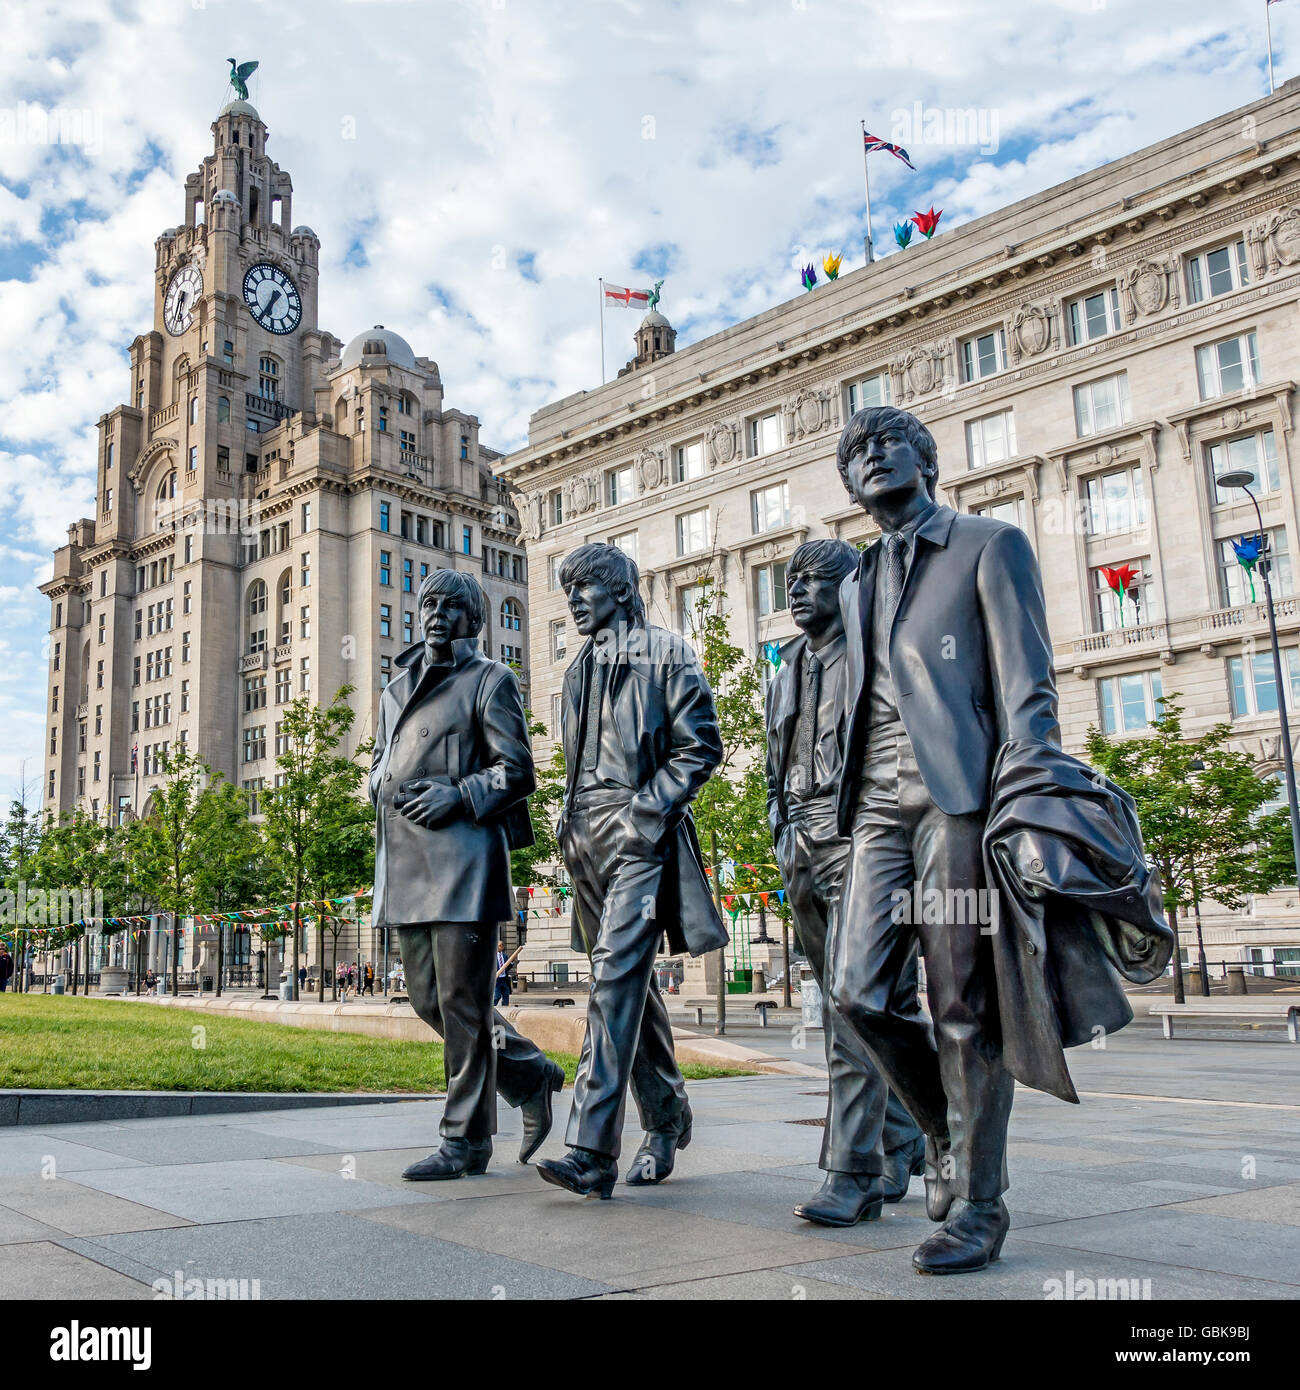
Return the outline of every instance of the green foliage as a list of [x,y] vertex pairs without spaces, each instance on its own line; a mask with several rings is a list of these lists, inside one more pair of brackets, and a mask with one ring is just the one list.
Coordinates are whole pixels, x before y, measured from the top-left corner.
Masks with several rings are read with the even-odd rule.
[[[736,862],[736,877],[727,885],[743,891],[779,887],[777,871],[761,867],[772,861],[773,851],[768,820],[764,763],[766,740],[763,706],[763,658],[751,659],[733,640],[722,607],[726,591],[707,580],[696,608],[693,639],[714,695],[723,747],[723,759],[696,799],[693,812],[706,860],[710,857],[713,833],[717,835],[719,856]],[[773,898],[772,911],[779,911]]]
[[[554,869],[561,857],[553,827],[559,818],[565,790],[566,772],[562,743],[557,740],[549,762],[536,768],[537,787],[528,804],[535,845],[511,851],[511,877],[515,887],[536,885],[552,890],[558,885],[558,879]],[[549,737],[547,727],[527,710],[528,731],[535,747],[537,740]]]
[[1251,754],[1231,748],[1232,725],[1219,723],[1197,738],[1183,737],[1183,710],[1174,694],[1163,699],[1161,714],[1147,735],[1117,741],[1091,726],[1087,741],[1087,758],[1134,797],[1148,858],[1160,869],[1166,909],[1175,921],[1177,910],[1207,897],[1231,909],[1243,907],[1251,894],[1264,893],[1284,882],[1296,882],[1288,812],[1260,813],[1274,793],[1269,781],[1261,777]]
[[[352,758],[339,751],[356,717],[348,702],[353,687],[341,686],[328,705],[315,704],[302,695],[285,707],[280,726],[286,747],[276,758],[278,785],[263,795],[265,857],[277,894],[288,897],[295,905],[306,899],[338,896],[370,882],[374,871],[374,818],[370,806],[358,795],[365,768],[356,759],[368,754],[372,745],[367,739]],[[297,998],[296,964],[301,942],[301,913],[296,905],[293,914],[294,993]],[[324,927],[318,925],[319,957],[324,960]]]

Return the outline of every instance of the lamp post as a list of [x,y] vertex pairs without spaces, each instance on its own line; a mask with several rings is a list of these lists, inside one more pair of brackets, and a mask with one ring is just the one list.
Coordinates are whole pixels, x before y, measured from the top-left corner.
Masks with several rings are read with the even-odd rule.
[[1300,805],[1297,798],[1297,788],[1287,712],[1284,679],[1270,575],[1271,563],[1268,556],[1268,541],[1258,503],[1249,485],[1257,480],[1250,470],[1233,470],[1219,475],[1216,481],[1218,487],[1241,489],[1250,499],[1257,517],[1261,547],[1260,571],[1263,577],[1277,692],[1284,774],[1290,815],[1292,839],[1298,878],[1300,878]]

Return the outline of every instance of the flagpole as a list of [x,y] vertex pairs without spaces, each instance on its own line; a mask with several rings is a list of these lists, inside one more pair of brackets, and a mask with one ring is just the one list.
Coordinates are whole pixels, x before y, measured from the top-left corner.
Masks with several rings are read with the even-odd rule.
[[866,197],[866,208],[867,230],[865,241],[866,263],[871,265],[874,260],[871,208],[869,186],[869,160],[866,142],[865,120],[861,120],[860,124],[862,133],[862,144],[864,164],[864,185]]
[[601,370],[602,378],[602,385],[606,383],[605,345],[603,311],[604,307],[604,299],[603,278],[599,278],[600,315]]
[[1271,31],[1271,6],[1272,0],[1265,0],[1269,82],[1270,94],[1275,93],[1273,58]]

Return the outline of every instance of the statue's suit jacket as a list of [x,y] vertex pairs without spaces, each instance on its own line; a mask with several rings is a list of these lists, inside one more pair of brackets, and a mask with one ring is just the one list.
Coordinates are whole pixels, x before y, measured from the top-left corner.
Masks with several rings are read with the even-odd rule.
[[[1060,746],[1051,648],[1038,566],[1026,535],[1016,525],[959,513],[941,504],[917,529],[912,558],[889,634],[889,653],[897,706],[929,796],[940,810],[953,816],[988,810],[993,765],[1002,744],[1014,739],[1036,739]],[[882,541],[866,549],[856,571],[845,577],[839,594],[847,641],[848,740],[838,808],[841,834],[851,833],[867,737],[872,664],[874,598]]]
[[[801,634],[781,646],[781,664],[769,684],[765,714],[767,741],[765,768],[767,787],[768,817],[775,846],[789,817],[785,790],[801,696],[802,666],[808,647],[807,635]],[[838,713],[837,737],[841,749],[846,745],[849,709],[842,706]]]
[[[606,685],[606,701],[636,790],[622,816],[627,833],[666,852],[666,867],[655,920],[667,935],[671,949],[696,955],[725,946],[729,939],[712,898],[689,806],[723,755],[712,694],[694,650],[682,639],[662,628],[648,625],[630,630],[626,649],[620,648],[611,662]],[[566,672],[562,697],[562,732],[567,774],[566,798],[557,832],[561,839],[571,812],[585,733],[584,693],[594,659],[594,643],[588,639]],[[586,951],[575,921],[573,949]]]
[[[399,672],[382,692],[369,785],[370,798],[378,814],[373,918],[377,926],[406,926],[436,921],[496,923],[513,919],[516,910],[511,890],[508,825],[535,786],[534,766],[520,690],[513,670],[484,656],[474,638],[453,642],[453,667],[428,667],[422,642],[397,657]],[[432,829],[415,824],[391,804],[403,783],[420,778],[448,781],[458,787],[462,805],[456,819]]]

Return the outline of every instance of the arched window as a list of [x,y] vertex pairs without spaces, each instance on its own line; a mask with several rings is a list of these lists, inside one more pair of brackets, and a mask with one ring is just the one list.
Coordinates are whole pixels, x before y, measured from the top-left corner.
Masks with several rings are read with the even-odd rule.
[[265,650],[267,645],[267,622],[268,592],[266,583],[260,579],[253,582],[248,591],[247,604],[248,626],[248,636],[247,653],[252,654],[259,653]]
[[500,625],[503,630],[522,631],[522,610],[518,601],[512,598],[507,598],[502,602],[500,610]]
[[228,397],[223,396],[218,398],[217,415],[218,423],[225,423],[229,422],[230,416],[230,401]]
[[176,491],[176,470],[170,470],[161,481],[156,495],[159,502],[168,501],[174,499]]
[[280,575],[277,587],[277,642],[281,644],[289,641],[291,637],[292,570],[287,568]]

